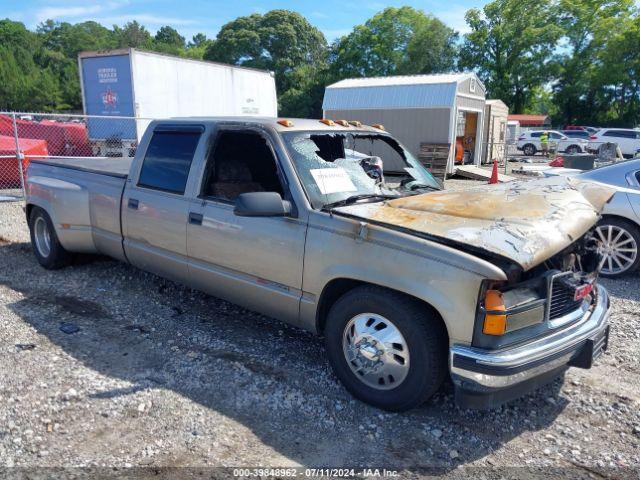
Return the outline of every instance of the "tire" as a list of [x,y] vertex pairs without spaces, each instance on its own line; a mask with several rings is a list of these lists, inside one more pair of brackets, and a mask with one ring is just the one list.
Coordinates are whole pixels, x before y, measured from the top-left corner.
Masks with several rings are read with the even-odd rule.
[[570,154],[582,153],[582,152],[581,148],[577,145],[570,145],[570,146],[566,148],[565,153]]
[[42,267],[50,270],[59,269],[70,264],[72,259],[71,254],[64,249],[59,241],[51,219],[45,210],[39,207],[34,207],[29,218],[29,225],[32,249],[37,260]]
[[[350,291],[337,300],[328,313],[325,331],[325,343],[330,363],[336,375],[352,395],[362,401],[382,409],[392,411],[404,411],[420,405],[439,389],[448,371],[448,338],[444,325],[431,309],[413,299],[397,292],[374,286],[361,286]],[[379,349],[385,351],[378,360],[381,364],[378,370],[372,373],[363,368],[358,375],[355,370],[362,366],[362,362],[371,362],[372,350]],[[376,346],[372,347],[370,341],[382,335],[387,341],[374,342]],[[363,346],[356,348],[358,338]],[[362,334],[353,336],[354,330]]]
[[523,147],[523,153],[527,156],[533,156],[536,154],[537,150],[534,144],[525,144]]
[[632,273],[640,267],[640,228],[635,224],[629,221],[623,219],[612,217],[604,217],[598,224],[596,228],[595,237],[603,244],[601,248],[604,250],[600,273],[603,277],[616,278]]

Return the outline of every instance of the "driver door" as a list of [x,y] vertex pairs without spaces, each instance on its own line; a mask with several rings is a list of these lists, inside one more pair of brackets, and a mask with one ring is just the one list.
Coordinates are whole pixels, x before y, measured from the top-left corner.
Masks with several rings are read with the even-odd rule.
[[262,131],[229,126],[221,128],[212,134],[212,144],[202,179],[199,197],[191,202],[187,230],[187,248],[190,276],[195,287],[243,306],[292,323],[298,322],[301,293],[304,246],[307,224],[294,216],[286,217],[242,217],[234,215],[234,200],[242,193],[261,191],[276,191],[285,199],[291,201],[281,169],[269,139]]

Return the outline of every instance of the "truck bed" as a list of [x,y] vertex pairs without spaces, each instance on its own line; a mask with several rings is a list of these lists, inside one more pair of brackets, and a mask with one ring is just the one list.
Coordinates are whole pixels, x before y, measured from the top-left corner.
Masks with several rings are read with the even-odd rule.
[[133,158],[89,158],[85,157],[77,158],[70,157],[64,158],[33,159],[32,162],[42,163],[48,165],[93,173],[102,174],[120,178],[127,178]]

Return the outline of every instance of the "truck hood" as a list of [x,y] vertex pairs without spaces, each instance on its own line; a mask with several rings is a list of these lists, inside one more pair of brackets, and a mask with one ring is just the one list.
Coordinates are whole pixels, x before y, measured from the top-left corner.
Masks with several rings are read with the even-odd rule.
[[568,246],[587,232],[598,220],[603,206],[615,193],[614,188],[569,177],[553,177],[549,179],[480,186],[461,191],[442,191],[395,199],[380,203],[359,204],[336,208],[336,212],[386,226],[427,236],[437,241],[441,239],[447,243],[455,243],[460,247],[469,246],[471,250],[481,250],[506,258],[519,265],[525,271],[543,262]]

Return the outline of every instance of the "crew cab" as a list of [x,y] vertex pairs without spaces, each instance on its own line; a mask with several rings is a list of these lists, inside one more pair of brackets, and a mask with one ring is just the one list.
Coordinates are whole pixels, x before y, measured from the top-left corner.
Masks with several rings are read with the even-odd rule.
[[45,269],[67,266],[74,252],[103,254],[322,335],[334,373],[355,397],[381,408],[400,412],[420,404],[436,392],[447,376],[452,379],[459,405],[482,408],[499,405],[553,379],[572,366],[588,368],[607,346],[609,297],[597,280],[600,250],[593,232],[603,206],[614,192],[606,186],[561,177],[531,182],[479,186],[462,192],[446,192],[418,160],[380,126],[372,127],[344,121],[223,118],[189,118],[152,121],[140,142],[134,159],[33,160],[28,170],[26,210],[35,258]]

